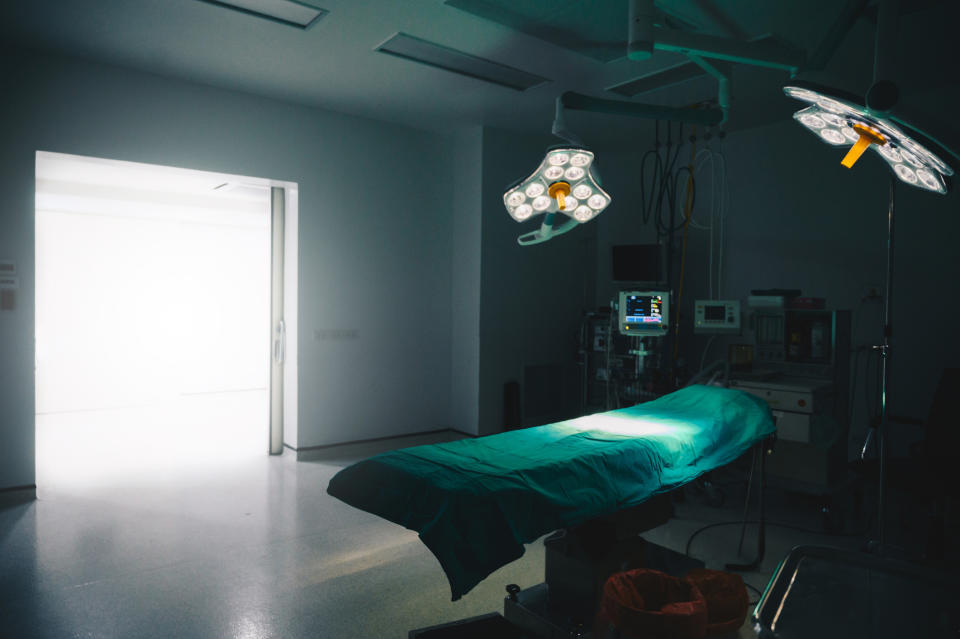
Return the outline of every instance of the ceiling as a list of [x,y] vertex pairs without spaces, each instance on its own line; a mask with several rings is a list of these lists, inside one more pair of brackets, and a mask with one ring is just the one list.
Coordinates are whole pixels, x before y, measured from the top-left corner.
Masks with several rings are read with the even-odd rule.
[[[649,61],[637,62],[621,57],[607,62],[546,41],[435,0],[310,0],[330,12],[308,31],[264,20],[198,0],[33,0],[8,4],[0,30],[1,39],[20,45],[360,116],[442,131],[478,124],[548,134],[556,95],[568,90],[622,100],[605,88],[686,60],[682,55],[657,51]],[[746,39],[769,34],[810,53],[828,31],[842,4],[836,0],[807,0],[788,3],[763,0],[658,0],[657,6],[671,16],[673,25],[705,34]],[[522,92],[379,53],[374,49],[398,31],[548,78],[548,82]],[[729,126],[734,129],[763,123],[790,113],[793,106],[780,93],[787,72],[737,66],[733,76],[733,105]],[[863,92],[871,80],[873,24],[860,18],[827,68],[828,74],[857,84],[849,89]],[[517,6],[536,7],[545,22],[565,12],[604,22],[601,31],[616,33],[621,14],[625,42],[627,0],[518,0]],[[568,124],[588,141],[598,145],[624,139],[625,132],[651,130],[650,122],[582,113],[568,116]],[[677,86],[637,96],[634,101],[684,106],[716,97],[716,81],[702,77]],[[604,12],[583,12],[583,6],[605,6]]]

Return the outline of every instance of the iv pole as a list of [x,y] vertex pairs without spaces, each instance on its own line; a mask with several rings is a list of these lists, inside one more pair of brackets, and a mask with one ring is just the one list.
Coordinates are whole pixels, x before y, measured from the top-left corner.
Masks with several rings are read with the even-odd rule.
[[888,403],[887,398],[889,387],[892,332],[892,299],[893,285],[895,190],[896,179],[891,173],[889,191],[887,247],[887,267],[883,335],[881,344],[873,347],[880,352],[881,365],[880,421],[877,434],[879,467],[878,474],[878,512],[879,544],[878,551],[882,551],[885,541],[885,437],[888,426]]
[[[891,367],[894,258],[894,235],[896,178],[891,171],[890,178],[887,223],[887,265],[883,331],[881,343],[872,347],[879,352],[881,360],[880,401],[880,420],[876,430],[878,450],[878,543],[875,549],[882,554],[886,539],[885,505],[886,453],[885,441],[889,423],[888,395],[890,390],[890,379]],[[893,75],[893,45],[896,41],[897,22],[899,13],[899,0],[880,0],[875,40],[874,81],[866,96],[867,107],[879,111],[888,111],[897,103],[899,96],[897,88],[890,79]],[[861,455],[866,453],[871,433],[869,432]]]

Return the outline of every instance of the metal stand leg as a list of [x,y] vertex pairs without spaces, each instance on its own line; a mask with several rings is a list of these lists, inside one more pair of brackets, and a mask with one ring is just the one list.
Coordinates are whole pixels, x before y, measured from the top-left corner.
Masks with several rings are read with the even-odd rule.
[[751,477],[748,486],[748,493],[745,505],[744,518],[741,534],[741,550],[749,509],[749,500],[753,478],[754,467],[759,457],[760,474],[759,501],[759,522],[757,556],[753,561],[743,564],[735,564],[731,563],[726,565],[727,570],[746,572],[756,571],[763,561],[765,554],[765,502],[764,495],[766,486],[765,463],[767,448],[767,441],[759,442],[754,453],[754,459],[751,469]]
[[[879,351],[881,359],[880,418],[876,431],[878,446],[878,540],[869,543],[867,547],[880,554],[884,554],[886,543],[886,513],[885,460],[886,456],[885,441],[889,420],[888,409],[890,390],[889,386],[891,371],[890,365],[892,337],[892,306],[894,261],[894,222],[896,177],[890,175],[888,215],[886,292],[884,312],[884,323],[882,343],[874,348]],[[864,451],[868,448],[865,442]]]
[[754,480],[754,471],[757,464],[757,456],[760,448],[754,447],[748,480],[747,491],[745,499],[741,530],[738,546],[738,556],[742,555],[743,543],[748,520],[750,501]]

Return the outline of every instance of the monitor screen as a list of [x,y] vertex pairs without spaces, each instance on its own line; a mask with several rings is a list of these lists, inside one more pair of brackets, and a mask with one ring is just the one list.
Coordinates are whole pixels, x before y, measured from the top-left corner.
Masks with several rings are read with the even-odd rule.
[[632,295],[626,298],[625,322],[629,323],[646,324],[662,324],[663,318],[662,297],[658,296]]
[[726,317],[726,306],[722,304],[718,305],[708,305],[710,304],[704,306],[704,319],[708,321],[725,321]]
[[636,244],[632,245],[617,245],[612,247],[612,275],[614,281],[633,282],[660,282],[662,278],[662,248],[660,244]]

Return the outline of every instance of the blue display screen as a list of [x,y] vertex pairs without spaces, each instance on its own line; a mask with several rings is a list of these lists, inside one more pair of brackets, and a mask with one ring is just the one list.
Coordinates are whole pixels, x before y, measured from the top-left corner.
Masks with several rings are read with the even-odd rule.
[[632,295],[626,297],[625,322],[629,323],[646,324],[662,324],[663,320],[663,305],[662,296],[642,296]]

